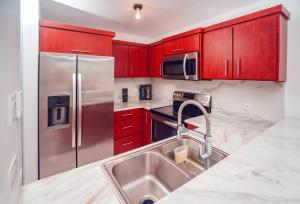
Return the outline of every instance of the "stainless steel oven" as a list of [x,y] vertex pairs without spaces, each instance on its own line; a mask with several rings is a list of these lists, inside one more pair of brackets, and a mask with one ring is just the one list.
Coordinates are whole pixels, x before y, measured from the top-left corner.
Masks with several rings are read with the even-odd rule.
[[163,59],[162,74],[162,78],[168,79],[189,80],[198,80],[199,78],[199,52],[193,52],[189,53],[186,53],[174,55],[166,56]]
[[157,114],[152,113],[151,115],[152,119],[152,142],[156,142],[173,136],[177,134],[177,121],[169,119],[165,117],[161,116]]

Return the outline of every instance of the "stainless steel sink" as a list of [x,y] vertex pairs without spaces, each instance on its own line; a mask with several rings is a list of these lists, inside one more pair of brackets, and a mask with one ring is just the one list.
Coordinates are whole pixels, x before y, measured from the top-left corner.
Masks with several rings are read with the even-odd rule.
[[[105,162],[102,168],[110,181],[121,202],[128,204],[142,204],[154,202],[165,196],[208,168],[227,156],[227,154],[213,148],[212,158],[202,161],[198,158],[199,146],[204,144],[185,135],[181,140],[175,139],[177,138],[167,140],[158,144],[153,144],[146,148],[134,152],[119,156],[109,161]],[[188,146],[188,159],[183,163],[179,165],[175,163],[173,149],[184,144]]]
[[153,199],[154,201],[158,200],[164,196],[188,181],[190,178],[188,175],[179,169],[173,164],[166,159],[161,155],[155,152],[146,152],[139,155],[111,165],[112,167],[111,172],[115,179],[118,183],[121,188],[125,193],[130,203],[138,203],[144,199]]

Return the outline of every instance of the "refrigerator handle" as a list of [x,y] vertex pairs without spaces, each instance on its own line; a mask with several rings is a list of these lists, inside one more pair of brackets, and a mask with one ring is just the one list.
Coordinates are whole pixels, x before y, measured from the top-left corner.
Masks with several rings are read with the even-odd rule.
[[75,145],[76,131],[76,123],[75,125],[76,120],[75,115],[76,117],[76,74],[72,74],[72,148],[75,148],[76,144]]
[[77,94],[78,98],[78,125],[77,123],[78,127],[77,142],[77,146],[80,147],[81,145],[82,129],[82,78],[81,74],[78,74],[78,96]]

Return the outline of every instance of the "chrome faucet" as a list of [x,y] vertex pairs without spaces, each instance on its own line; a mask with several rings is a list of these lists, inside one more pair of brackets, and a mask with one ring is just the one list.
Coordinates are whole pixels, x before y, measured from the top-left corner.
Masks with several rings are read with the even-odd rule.
[[[205,145],[205,149],[204,153],[202,150],[202,146],[199,147],[199,156],[201,160],[203,160],[208,158],[211,156],[212,148],[212,141],[211,130],[210,117],[207,112],[205,108],[199,103],[195,101],[189,100],[181,104],[179,108],[178,115],[177,134],[177,139],[182,139],[182,134],[187,132],[188,131],[192,131],[184,127],[184,126],[182,123],[182,112],[186,105],[194,105],[200,109],[203,113],[206,121],[206,134],[204,135]],[[199,135],[197,136],[201,136],[203,135],[195,131],[196,135],[198,133]]]

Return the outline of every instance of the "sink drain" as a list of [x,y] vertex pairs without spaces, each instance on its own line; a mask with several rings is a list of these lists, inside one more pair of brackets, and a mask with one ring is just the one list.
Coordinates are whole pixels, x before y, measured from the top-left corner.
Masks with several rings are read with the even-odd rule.
[[156,199],[150,196],[147,196],[143,198],[140,202],[140,204],[152,204],[156,202]]

